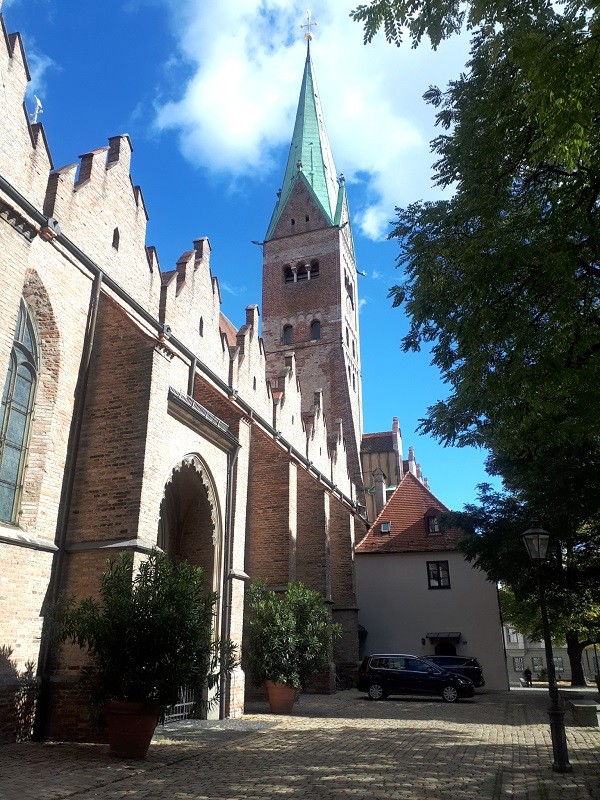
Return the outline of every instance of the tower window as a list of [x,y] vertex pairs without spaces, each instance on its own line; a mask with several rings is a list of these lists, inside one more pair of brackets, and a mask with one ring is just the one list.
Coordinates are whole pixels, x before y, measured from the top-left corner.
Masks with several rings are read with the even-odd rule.
[[313,320],[310,327],[310,336],[311,340],[317,340],[321,338],[321,323],[317,320]]
[[293,217],[291,220],[291,225],[294,226],[295,224],[295,220]]
[[117,227],[116,226],[113,232],[112,245],[112,246],[115,250],[119,250],[119,246],[120,236],[119,231]]
[[316,261],[312,261],[310,267],[311,279],[313,279],[319,276],[319,262],[315,260]]
[[24,301],[22,299],[0,409],[0,519],[6,522],[15,523],[18,516],[19,500],[24,478],[26,456],[39,371],[39,351],[38,340],[32,318]]
[[303,263],[298,263],[296,272],[297,276],[297,280],[298,282],[306,280],[309,278],[309,273],[307,269],[307,265]]
[[305,222],[309,222],[309,215],[305,215]]
[[292,344],[293,340],[293,329],[291,325],[284,325],[282,333],[282,343],[287,345]]
[[203,317],[201,315],[199,322],[199,335],[202,336],[203,336],[203,329],[204,325],[203,321]]
[[284,265],[284,283],[291,283],[295,282],[295,276],[293,271],[290,265]]

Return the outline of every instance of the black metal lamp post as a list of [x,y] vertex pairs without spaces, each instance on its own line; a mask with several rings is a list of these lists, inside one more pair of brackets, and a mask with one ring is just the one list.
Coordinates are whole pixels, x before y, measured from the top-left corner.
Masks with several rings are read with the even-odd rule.
[[550,534],[533,521],[531,527],[521,535],[532,562],[536,564],[544,641],[547,665],[550,702],[548,710],[553,751],[553,759],[552,770],[563,773],[573,771],[569,762],[564,720],[564,710],[560,705],[548,618],[546,604],[544,583],[542,573],[542,564],[546,558]]

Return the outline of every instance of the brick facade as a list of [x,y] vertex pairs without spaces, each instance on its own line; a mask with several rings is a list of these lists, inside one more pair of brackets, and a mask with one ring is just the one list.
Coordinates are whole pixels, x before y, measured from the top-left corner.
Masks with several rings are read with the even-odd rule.
[[[354,526],[361,525],[355,490],[360,429],[360,383],[354,392],[348,370],[358,372],[357,324],[349,325],[353,337],[340,346],[341,326],[334,330],[333,316],[340,315],[349,238],[343,231],[308,231],[311,252],[331,275],[330,291],[304,286],[288,312],[305,339],[315,313],[321,318],[324,339],[302,352],[265,344],[258,334],[259,307],[248,305],[245,324],[238,332],[221,316],[219,284],[210,269],[209,239],[199,237],[169,272],[160,269],[156,251],[145,242],[147,215],[142,193],[130,179],[131,143],[125,134],[110,138],[107,146],[85,154],[77,164],[54,170],[42,125],[30,125],[22,106],[29,73],[20,38],[2,29],[0,48],[7,106],[0,122],[0,376],[4,387],[22,297],[37,328],[40,362],[33,417],[23,466],[18,517],[0,523],[0,740],[24,739],[31,735],[37,713],[37,735],[89,740],[99,735],[90,726],[87,706],[75,690],[82,654],[72,647],[53,649],[42,627],[48,607],[61,591],[79,598],[95,593],[107,558],[126,548],[139,560],[160,540],[168,551],[202,565],[220,598],[217,629],[242,646],[245,575],[279,585],[300,577],[318,590],[345,627],[343,641],[337,643],[347,662],[357,659],[353,564]],[[268,252],[278,279],[266,278],[264,330],[274,342],[288,293],[281,280],[282,243]],[[221,714],[237,717],[243,711],[246,677],[239,667],[224,688]],[[194,502],[192,521],[185,522],[168,508],[173,491]],[[314,686],[323,692],[332,690],[332,668]]]

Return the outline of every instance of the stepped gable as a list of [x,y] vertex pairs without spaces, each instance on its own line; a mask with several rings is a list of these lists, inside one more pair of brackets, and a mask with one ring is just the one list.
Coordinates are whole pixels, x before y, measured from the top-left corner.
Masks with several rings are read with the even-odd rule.
[[219,325],[222,335],[224,335],[227,341],[228,345],[232,347],[236,345],[237,337],[237,329],[229,319],[220,311]]
[[130,173],[132,146],[128,134],[109,137],[109,145],[81,155],[79,164],[71,164],[55,170],[50,174],[43,212],[58,221],[61,231],[116,281],[127,288],[137,301],[154,313],[158,306],[160,289],[159,273],[151,270],[145,240],[148,215],[140,187],[133,184]]
[[221,329],[221,297],[218,280],[212,274],[210,263],[211,246],[208,237],[202,237],[195,240],[193,249],[187,250],[178,258],[175,269],[162,274],[159,318],[163,325],[168,326],[175,337],[182,342],[224,380],[228,379],[230,360],[229,343]]
[[[266,358],[262,340],[259,335],[259,310],[257,305],[253,304],[246,307],[246,322],[235,334],[235,344],[229,347],[230,361],[229,384],[235,390],[270,424],[273,412],[273,400],[266,376]],[[221,334],[227,341],[235,329],[228,319],[224,318],[228,324],[228,329]]]
[[53,165],[42,123],[31,124],[27,106],[24,100],[30,74],[20,33],[9,34],[6,29],[3,17],[0,13],[0,66],[3,82],[3,119],[0,143],[0,174],[12,184],[37,207],[42,207],[49,172]]
[[[365,536],[356,548],[356,553],[389,553],[446,551],[455,549],[457,541],[465,534],[458,528],[441,529],[439,534],[428,533],[427,517],[449,510],[414,474],[407,472]],[[381,532],[381,521],[391,521],[391,529],[389,534]]]

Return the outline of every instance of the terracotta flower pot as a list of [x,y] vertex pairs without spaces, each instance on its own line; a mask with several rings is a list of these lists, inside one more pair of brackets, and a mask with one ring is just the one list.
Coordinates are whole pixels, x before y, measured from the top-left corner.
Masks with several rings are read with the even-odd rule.
[[120,758],[128,758],[132,759],[145,758],[158,720],[158,713],[156,709],[149,708],[147,704],[137,702],[110,700],[106,705],[105,709],[108,727],[108,736],[111,755]]
[[277,683],[270,681],[265,682],[267,690],[271,714],[291,714],[299,690],[282,683]]

